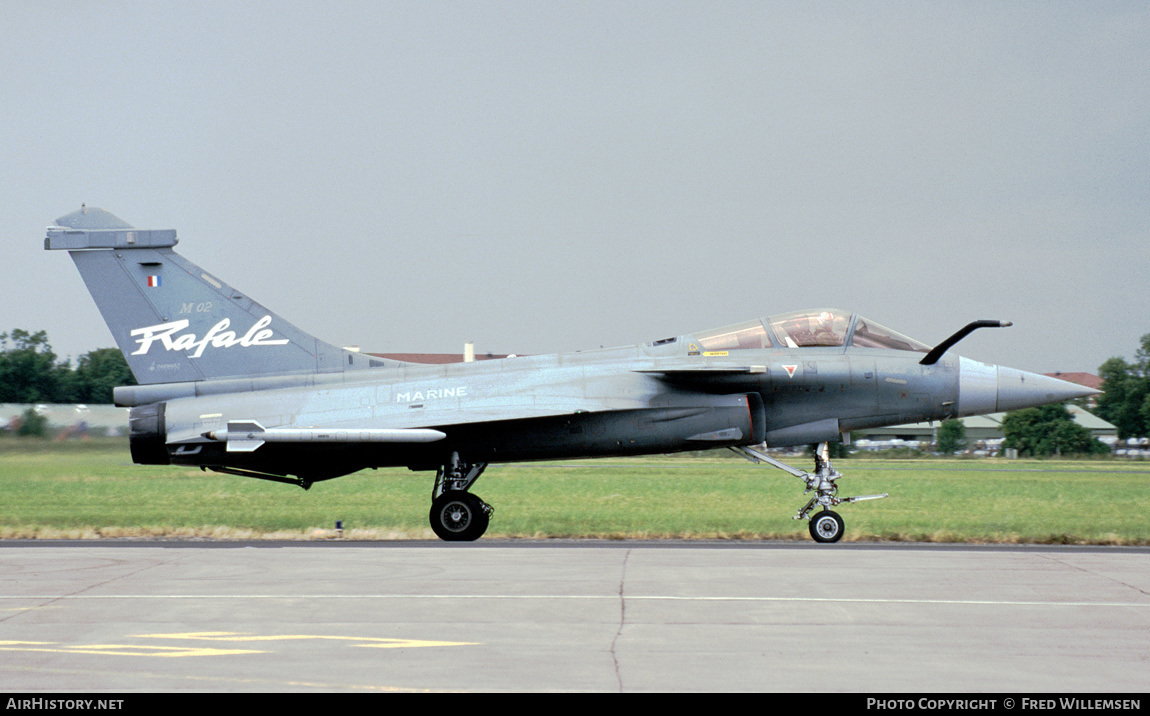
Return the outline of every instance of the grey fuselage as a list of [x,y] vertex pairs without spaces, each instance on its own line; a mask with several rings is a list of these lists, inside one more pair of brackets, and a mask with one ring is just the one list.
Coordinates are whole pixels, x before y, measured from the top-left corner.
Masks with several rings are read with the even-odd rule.
[[[870,348],[842,347],[780,348],[732,351],[725,357],[688,356],[689,335],[655,344],[545,356],[529,356],[446,365],[403,364],[363,371],[163,384],[117,389],[118,403],[141,406],[133,410],[133,452],[154,462],[223,466],[323,480],[369,467],[404,466],[435,470],[454,450],[471,462],[501,462],[659,453],[761,443],[779,447],[835,440],[852,430],[958,416],[960,373],[958,357],[946,358],[931,366],[918,365],[921,353]],[[228,453],[223,444],[203,436],[241,417],[266,426],[316,427],[335,432],[377,427],[436,428],[447,436],[433,443],[380,444],[333,441],[323,444],[268,444],[251,453]],[[156,414],[150,426],[142,415]]]

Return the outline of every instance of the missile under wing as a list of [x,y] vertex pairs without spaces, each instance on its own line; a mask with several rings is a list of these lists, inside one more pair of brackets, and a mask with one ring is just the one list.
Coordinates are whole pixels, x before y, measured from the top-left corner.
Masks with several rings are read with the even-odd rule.
[[[130,448],[136,463],[193,465],[220,472],[310,487],[312,483],[375,467],[398,466],[436,472],[429,523],[444,540],[475,540],[486,531],[494,509],[470,491],[488,464],[569,458],[638,455],[725,447],[799,477],[813,495],[794,517],[807,520],[813,539],[835,543],[843,534],[843,520],[831,507],[886,495],[839,497],[827,445],[859,429],[1018,409],[1097,393],[1064,381],[951,355],[949,348],[973,329],[1009,325],[996,321],[973,322],[933,349],[857,314],[835,309],[796,311],[622,348],[447,365],[412,364],[347,351],[313,337],[177,253],[175,230],[139,230],[101,209],[85,208],[61,218],[48,228],[45,248],[68,250],[140,385],[115,389],[116,404],[130,408]],[[766,455],[765,447],[817,444],[814,470],[802,471]]]

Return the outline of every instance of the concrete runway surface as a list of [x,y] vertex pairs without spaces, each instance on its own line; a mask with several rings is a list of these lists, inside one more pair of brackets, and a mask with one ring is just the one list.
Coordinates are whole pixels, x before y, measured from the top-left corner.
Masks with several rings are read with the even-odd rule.
[[1144,692],[1150,668],[1150,548],[787,543],[512,541],[489,540],[471,544],[413,543],[0,542],[0,691],[167,691],[599,691],[1032,692]]

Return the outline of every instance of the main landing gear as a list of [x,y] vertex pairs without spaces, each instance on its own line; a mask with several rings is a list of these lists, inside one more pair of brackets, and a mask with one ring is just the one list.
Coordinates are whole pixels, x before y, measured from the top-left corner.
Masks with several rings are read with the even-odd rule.
[[[888,493],[841,498],[837,497],[837,480],[844,475],[831,467],[829,456],[829,444],[824,442],[818,445],[815,452],[815,469],[813,473],[804,472],[771,457],[751,447],[731,447],[730,449],[754,463],[765,463],[785,471],[803,480],[806,485],[805,493],[816,492],[792,519],[808,519],[810,536],[818,543],[834,543],[841,539],[844,532],[844,522],[840,516],[828,508],[846,503],[885,498]],[[811,518],[811,511],[821,505],[823,509]]]
[[488,527],[493,508],[477,496],[467,491],[486,468],[487,463],[466,463],[461,461],[457,452],[453,452],[450,463],[441,466],[437,473],[433,493],[433,500],[429,515],[431,528],[438,537],[446,541],[473,541],[479,539]]

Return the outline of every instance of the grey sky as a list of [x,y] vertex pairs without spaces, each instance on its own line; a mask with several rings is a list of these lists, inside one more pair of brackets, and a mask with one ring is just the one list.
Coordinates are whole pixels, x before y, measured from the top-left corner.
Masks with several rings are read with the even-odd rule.
[[1132,356],[1150,316],[1150,3],[439,2],[8,2],[0,3],[0,165],[4,182],[0,208],[0,329],[45,329],[61,357],[113,344],[68,257],[42,250],[45,225],[85,203],[107,209],[140,228],[176,228],[182,253],[321,339],[374,351],[459,352],[467,339],[481,352],[543,353],[641,342],[794,309],[830,306],[851,309],[930,344],[978,317],[1014,320],[1010,330],[978,332],[958,347],[962,355],[1034,371],[1093,371],[1110,355]]

